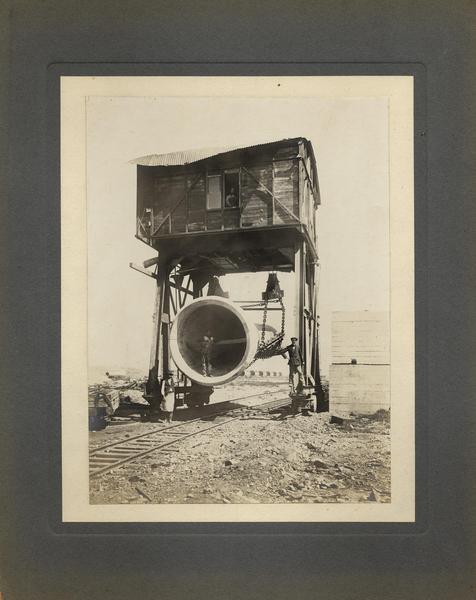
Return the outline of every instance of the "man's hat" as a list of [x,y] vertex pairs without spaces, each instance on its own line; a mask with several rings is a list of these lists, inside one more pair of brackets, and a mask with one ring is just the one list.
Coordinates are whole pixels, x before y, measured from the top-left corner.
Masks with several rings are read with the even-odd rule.
[[298,338],[296,337],[291,337],[291,341],[298,341]]

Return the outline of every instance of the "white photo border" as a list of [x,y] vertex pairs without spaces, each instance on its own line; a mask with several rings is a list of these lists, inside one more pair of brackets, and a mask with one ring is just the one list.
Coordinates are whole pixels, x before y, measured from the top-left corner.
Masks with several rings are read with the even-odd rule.
[[[63,522],[415,522],[415,390],[414,313],[414,177],[413,76],[378,76],[217,77],[145,76],[61,76],[61,284],[62,434],[62,486]],[[171,97],[192,97],[196,96],[284,98],[315,97],[384,97],[388,99],[389,121],[390,260],[391,400],[391,502],[387,504],[326,504],[160,505],[89,505],[88,425],[86,397],[88,392],[87,285],[86,140],[86,100],[88,96]]]

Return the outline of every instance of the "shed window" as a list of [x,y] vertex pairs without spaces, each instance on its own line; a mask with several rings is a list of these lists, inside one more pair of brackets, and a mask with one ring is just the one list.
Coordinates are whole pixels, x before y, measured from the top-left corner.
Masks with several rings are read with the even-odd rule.
[[224,208],[238,208],[240,203],[240,176],[239,169],[235,171],[228,171],[224,173],[224,192],[225,190]]
[[212,210],[216,209],[220,210],[222,207],[222,198],[221,179],[221,175],[211,175],[207,177],[208,186],[207,193],[207,209]]

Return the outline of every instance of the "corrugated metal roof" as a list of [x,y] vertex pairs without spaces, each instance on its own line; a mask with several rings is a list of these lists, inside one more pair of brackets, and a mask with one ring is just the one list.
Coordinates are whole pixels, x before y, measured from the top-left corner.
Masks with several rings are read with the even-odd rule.
[[145,166],[180,166],[193,163],[201,160],[236,150],[246,150],[253,149],[281,142],[301,139],[303,140],[306,138],[288,138],[288,140],[285,139],[247,146],[240,145],[240,146],[217,147],[186,150],[163,154],[153,154],[137,158],[130,161],[130,163]]
[[220,154],[237,149],[238,147],[234,146],[232,147],[221,147],[205,148],[179,151],[163,154],[153,154],[137,158],[130,161],[133,164],[145,166],[180,166],[192,163]]

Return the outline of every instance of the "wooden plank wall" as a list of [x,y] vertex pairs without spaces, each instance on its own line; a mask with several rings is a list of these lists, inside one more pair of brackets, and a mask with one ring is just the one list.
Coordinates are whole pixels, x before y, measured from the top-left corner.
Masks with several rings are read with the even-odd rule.
[[[154,215],[154,230],[181,200],[181,204],[174,213],[172,223],[172,231],[185,231],[186,215],[186,205],[185,201],[186,187],[185,188],[186,181],[184,175],[174,175],[176,176],[157,177],[155,185],[155,195],[153,211]],[[160,231],[161,234],[169,233],[169,224],[165,222]]]
[[231,229],[240,229],[240,209],[238,208],[236,209],[225,209],[223,215],[223,219],[224,229],[228,230]]
[[332,313],[331,342],[331,363],[350,363],[352,359],[356,359],[359,364],[390,364],[390,348],[389,313],[377,311],[340,311]]
[[[292,214],[299,218],[300,161],[294,157],[296,150],[291,146],[259,157],[260,164],[251,164],[249,158],[241,157],[243,161],[240,175],[241,189],[241,210],[207,211],[206,206],[206,164],[201,173],[194,169],[185,168],[179,173],[164,173],[153,167],[138,167],[138,213],[148,206],[153,208],[153,220],[152,229],[156,235],[162,235],[209,230],[248,228],[297,223]],[[209,163],[218,171],[238,165]],[[163,221],[172,210],[171,222]],[[272,193],[277,201],[273,202]]]
[[275,223],[292,223],[296,221],[279,205],[285,206],[290,212],[299,217],[299,179],[298,160],[295,159],[277,161],[273,163],[273,191],[275,198],[279,201],[275,203]]
[[[331,361],[329,380],[329,390],[330,410],[333,414],[345,416],[351,412],[358,414],[372,414],[381,409],[389,410],[390,406],[390,344],[389,313],[385,311],[337,311],[332,314],[331,350]],[[352,359],[357,360],[357,364],[351,364]]]
[[374,414],[378,409],[390,410],[390,365],[358,365],[331,365],[329,376],[329,391],[330,411],[333,415],[345,416],[352,412],[356,414]]
[[146,240],[147,238],[146,231],[149,231],[150,214],[145,213],[145,209],[153,207],[154,199],[154,176],[151,170],[146,167],[139,166],[137,172],[137,217],[143,224],[144,228],[137,225],[137,235],[142,239]]
[[188,230],[191,232],[204,231],[206,226],[206,183],[205,174],[200,174],[197,179],[197,174],[187,175],[188,203]]
[[222,226],[222,214],[221,210],[212,210],[207,212],[207,230],[221,230]]
[[241,222],[243,227],[259,227],[272,225],[272,198],[269,192],[259,186],[256,180],[260,181],[271,192],[273,188],[273,174],[271,162],[263,166],[251,167],[243,170],[241,174],[241,197],[242,211]]
[[154,199],[154,174],[148,167],[138,166],[137,173],[137,216],[141,218],[144,208],[152,207]]

